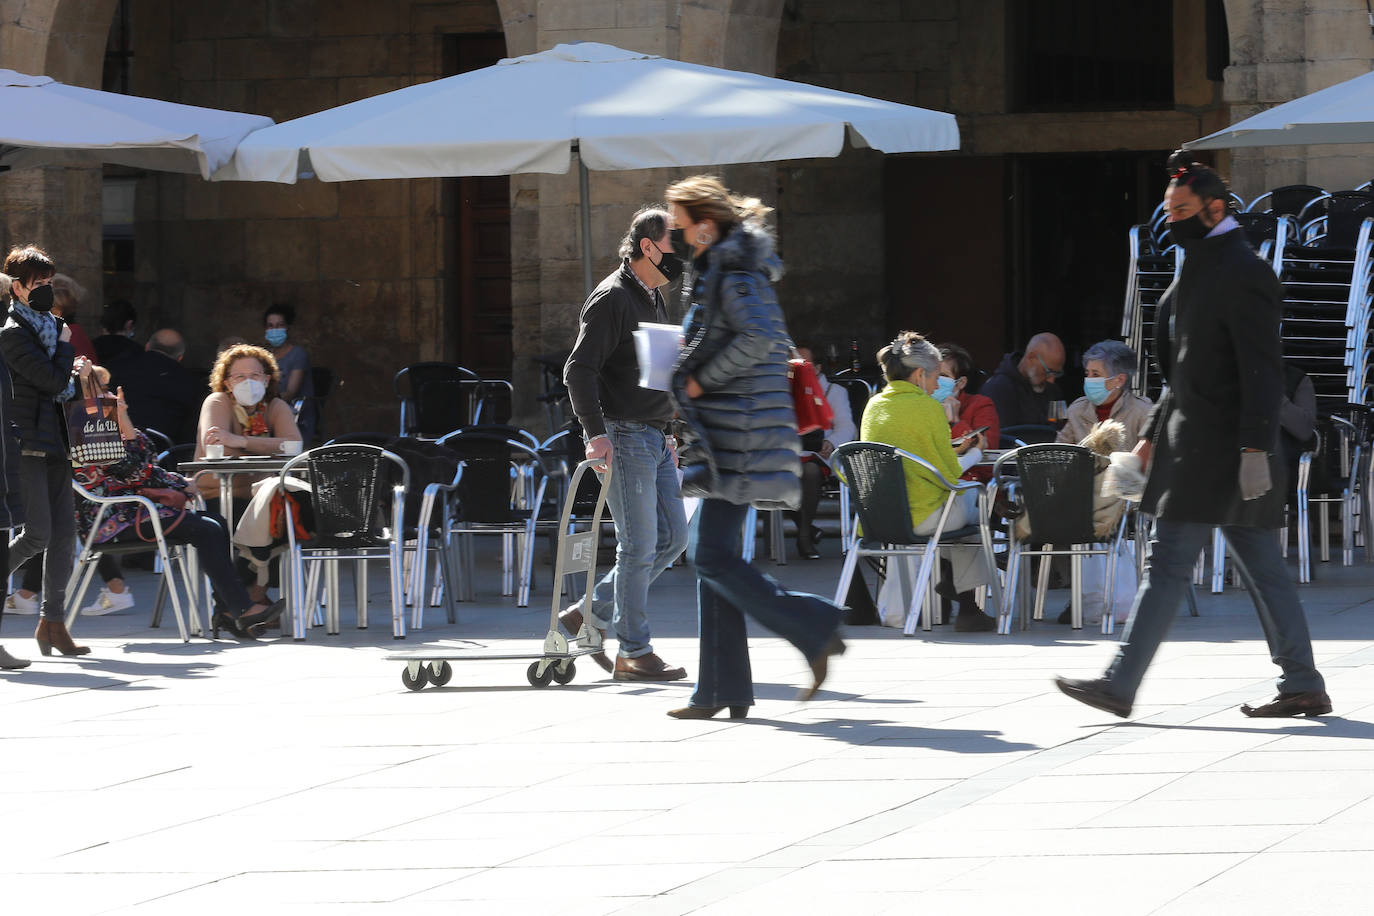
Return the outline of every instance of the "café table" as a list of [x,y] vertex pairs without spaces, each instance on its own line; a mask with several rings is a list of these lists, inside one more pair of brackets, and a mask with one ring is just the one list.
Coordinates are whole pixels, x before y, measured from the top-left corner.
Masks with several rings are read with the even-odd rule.
[[211,474],[218,479],[220,495],[220,513],[232,527],[234,520],[233,477],[247,474],[274,474],[279,472],[295,455],[229,456],[218,459],[200,459],[180,463],[177,468],[183,475],[194,479],[202,473]]

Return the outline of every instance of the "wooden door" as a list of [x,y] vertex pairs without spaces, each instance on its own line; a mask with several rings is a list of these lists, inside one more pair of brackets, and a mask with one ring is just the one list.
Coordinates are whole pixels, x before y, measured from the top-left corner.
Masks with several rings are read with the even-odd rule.
[[[511,263],[509,180],[506,176],[451,179],[447,182],[451,231],[448,282],[451,325],[457,329],[457,340],[447,349],[459,363],[486,378],[511,378],[512,362]],[[447,35],[446,48],[446,76],[490,66],[505,56],[505,40],[502,34]]]

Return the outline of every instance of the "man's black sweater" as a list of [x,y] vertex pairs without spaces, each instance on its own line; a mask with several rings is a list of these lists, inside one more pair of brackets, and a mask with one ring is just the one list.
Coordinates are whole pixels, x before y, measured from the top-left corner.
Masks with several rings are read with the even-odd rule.
[[573,409],[588,439],[605,434],[605,418],[640,422],[663,428],[674,412],[668,393],[639,387],[639,370],[632,333],[643,322],[667,322],[660,295],[650,296],[634,274],[627,258],[618,270],[601,282],[588,298],[581,311],[578,337],[565,365],[564,376]]

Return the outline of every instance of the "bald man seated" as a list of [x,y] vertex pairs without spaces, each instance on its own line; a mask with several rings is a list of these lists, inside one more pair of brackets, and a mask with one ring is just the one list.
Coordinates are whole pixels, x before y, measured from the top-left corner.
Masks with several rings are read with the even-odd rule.
[[174,329],[166,328],[157,331],[151,336],[143,352],[135,359],[122,360],[111,368],[112,386],[124,387],[130,416],[135,426],[141,429],[153,428],[169,436],[174,443],[194,441],[200,406],[208,392],[205,385],[181,365],[187,347],[182,335]]
[[1001,427],[1048,424],[1049,402],[1062,398],[1055,382],[1063,375],[1065,356],[1064,344],[1053,333],[1043,332],[1032,337],[1023,351],[1006,354],[995,373],[985,382],[979,392],[993,400]]

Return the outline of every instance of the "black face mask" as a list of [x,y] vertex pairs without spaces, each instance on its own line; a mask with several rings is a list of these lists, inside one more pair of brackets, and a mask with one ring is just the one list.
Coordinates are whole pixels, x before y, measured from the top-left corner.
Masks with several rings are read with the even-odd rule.
[[30,291],[27,304],[29,308],[42,312],[48,312],[52,309],[54,301],[53,291],[50,285],[42,285]]
[[1201,211],[1187,218],[1168,223],[1169,236],[1177,245],[1203,238],[1214,228],[1204,225],[1201,219]]
[[661,260],[655,266],[670,284],[678,279],[684,271],[684,261],[672,252],[660,252]]
[[685,231],[680,228],[675,228],[670,231],[669,236],[674,253],[680,260],[685,261],[690,260],[693,256],[693,248],[685,241]]

